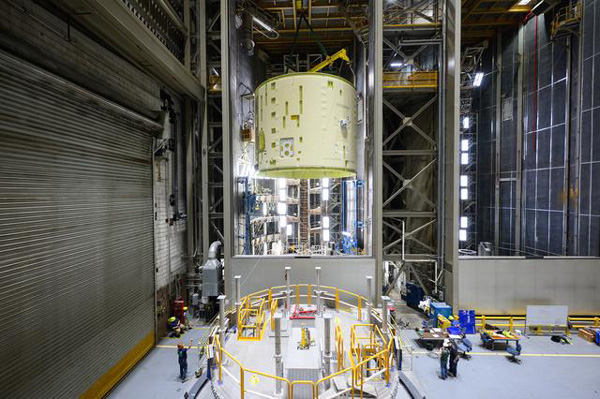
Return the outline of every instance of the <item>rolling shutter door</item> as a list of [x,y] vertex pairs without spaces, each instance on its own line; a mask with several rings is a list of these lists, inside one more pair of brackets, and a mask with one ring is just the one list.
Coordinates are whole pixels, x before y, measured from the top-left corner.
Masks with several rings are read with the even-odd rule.
[[142,355],[153,343],[154,318],[153,223],[151,150],[152,137],[162,126],[0,51],[0,53],[0,300],[0,397],[75,397],[85,392],[115,365]]

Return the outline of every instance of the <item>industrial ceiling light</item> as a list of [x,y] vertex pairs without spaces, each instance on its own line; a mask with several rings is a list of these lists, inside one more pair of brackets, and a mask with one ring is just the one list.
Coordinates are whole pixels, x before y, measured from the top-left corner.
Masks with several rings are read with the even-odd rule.
[[476,73],[474,78],[473,85],[473,86],[478,87],[481,85],[483,78],[484,75],[483,72],[480,72]]
[[259,25],[264,29],[269,32],[273,32],[273,28],[255,16],[253,16],[253,21]]
[[518,5],[523,6],[528,4],[532,1],[530,0],[520,0],[518,3]]
[[460,222],[460,227],[466,229],[468,226],[468,217],[462,216],[461,215]]
[[467,165],[469,162],[469,154],[465,152],[461,153],[461,164],[463,165]]
[[390,67],[395,68],[399,68],[403,66],[404,66],[404,62],[400,61],[393,61],[390,63]]
[[461,142],[461,151],[468,151],[469,149],[469,140],[467,139],[462,139]]
[[469,129],[470,125],[470,118],[467,116],[463,118],[463,129]]

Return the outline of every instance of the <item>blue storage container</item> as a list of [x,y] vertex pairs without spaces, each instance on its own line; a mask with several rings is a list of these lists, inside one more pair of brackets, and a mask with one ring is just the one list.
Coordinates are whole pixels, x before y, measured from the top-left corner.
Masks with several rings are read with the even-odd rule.
[[458,314],[461,327],[465,329],[465,334],[476,334],[476,329],[475,322],[476,324],[475,314],[475,310],[459,310]]
[[452,307],[444,302],[432,302],[430,306],[430,316],[435,319],[437,319],[437,315],[441,315],[445,317],[448,318],[452,315]]

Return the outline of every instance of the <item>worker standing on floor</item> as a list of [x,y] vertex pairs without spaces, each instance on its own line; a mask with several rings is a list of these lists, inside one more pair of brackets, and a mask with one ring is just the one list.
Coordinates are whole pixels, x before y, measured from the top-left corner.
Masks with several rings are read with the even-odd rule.
[[193,344],[193,340],[190,340],[189,346],[186,349],[181,341],[178,345],[178,360],[180,368],[180,378],[183,383],[186,379],[187,375],[187,351],[191,348]]
[[454,343],[450,343],[450,347],[449,350],[450,354],[449,365],[449,375],[453,377],[457,377],[457,364],[459,360],[459,354],[457,349]]
[[445,340],[440,353],[441,378],[441,379],[445,380],[447,379],[448,371],[448,363],[449,355],[450,353],[448,349],[449,345],[449,341]]

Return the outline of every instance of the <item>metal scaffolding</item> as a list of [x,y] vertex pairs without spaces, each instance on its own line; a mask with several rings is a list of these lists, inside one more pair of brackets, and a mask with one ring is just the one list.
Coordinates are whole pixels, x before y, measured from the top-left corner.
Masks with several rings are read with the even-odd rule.
[[223,121],[221,75],[221,10],[219,2],[200,0],[201,6],[201,53],[205,56],[201,57],[202,66],[201,75],[202,82],[207,89],[204,101],[203,118],[202,153],[202,204],[203,224],[202,233],[204,259],[206,259],[210,243],[216,240],[224,241],[223,226],[223,182],[224,176],[223,165]]
[[[435,262],[442,258],[438,248],[439,215],[443,212],[438,198],[441,151],[440,142],[442,127],[440,92],[443,87],[440,79],[443,72],[442,44],[443,38],[440,4],[435,0],[426,2],[384,5],[384,24],[382,41],[383,65],[382,196],[382,261],[400,262],[399,267],[401,271],[405,261],[412,264],[408,267],[422,285],[429,285],[429,281],[438,281],[438,276],[433,274]],[[389,23],[389,14],[396,19],[410,21],[405,23]]]

